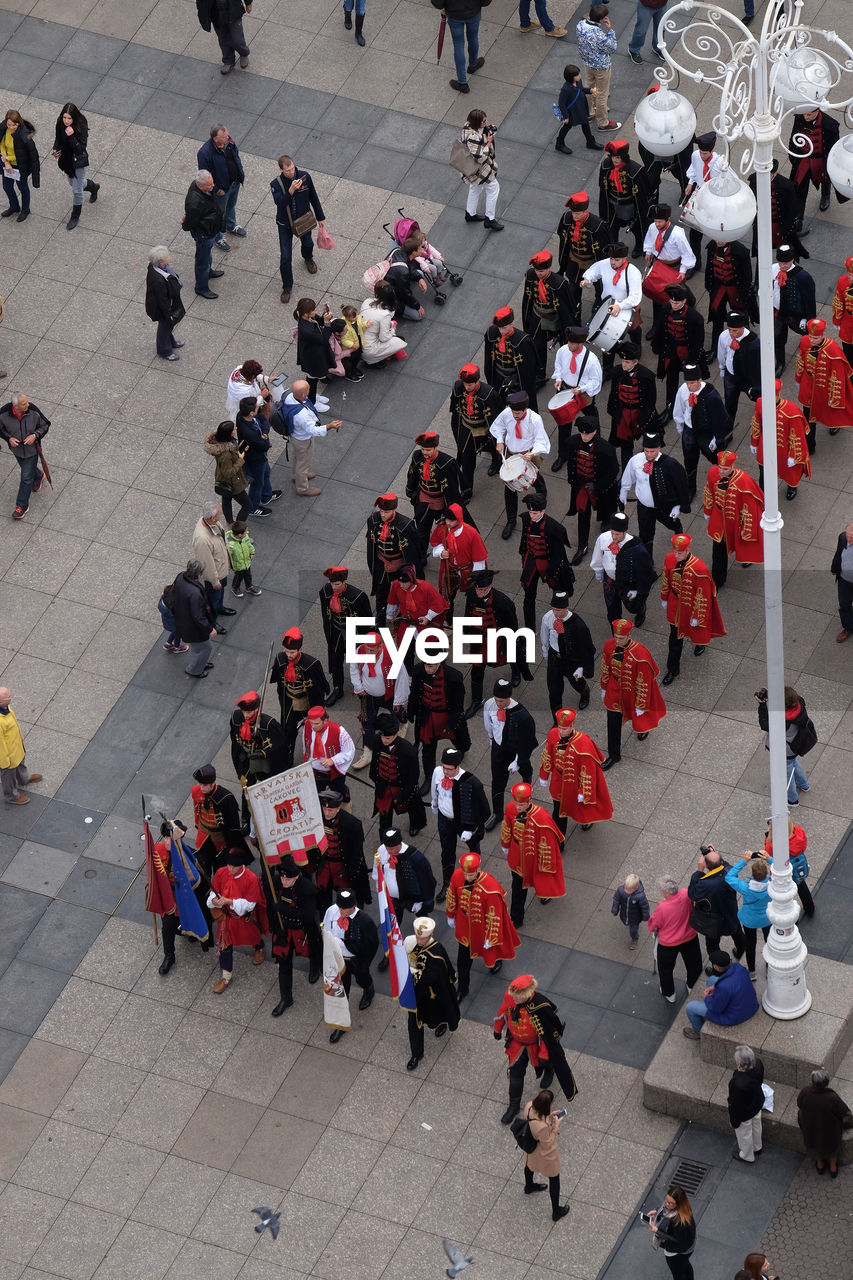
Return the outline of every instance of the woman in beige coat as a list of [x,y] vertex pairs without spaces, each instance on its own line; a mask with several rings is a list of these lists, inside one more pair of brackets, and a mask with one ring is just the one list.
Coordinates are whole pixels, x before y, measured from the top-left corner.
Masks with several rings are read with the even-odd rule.
[[557,1221],[568,1214],[570,1205],[560,1205],[560,1158],[557,1143],[558,1131],[566,1110],[555,1113],[551,1111],[554,1096],[551,1090],[546,1089],[539,1092],[535,1098],[526,1105],[524,1116],[528,1121],[532,1136],[537,1140],[537,1147],[525,1156],[525,1195],[546,1190],[545,1184],[535,1182],[533,1173],[540,1173],[548,1177],[553,1221]]

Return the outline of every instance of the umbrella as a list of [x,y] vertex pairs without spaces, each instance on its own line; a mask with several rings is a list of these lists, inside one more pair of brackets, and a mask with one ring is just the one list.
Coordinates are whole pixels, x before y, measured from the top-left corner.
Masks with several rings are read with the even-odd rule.
[[445,38],[447,21],[447,17],[446,13],[442,13],[438,37],[437,50],[437,63],[440,63],[441,56]]
[[44,474],[44,477],[52,489],[52,478],[39,441],[36,445],[39,460]]

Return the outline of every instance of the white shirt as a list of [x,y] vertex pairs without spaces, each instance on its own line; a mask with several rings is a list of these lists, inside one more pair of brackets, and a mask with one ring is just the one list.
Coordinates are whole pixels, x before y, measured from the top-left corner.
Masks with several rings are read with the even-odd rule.
[[[440,813],[447,818],[453,819],[452,789],[441,786],[445,778],[442,766],[437,766],[433,772],[430,786],[432,811],[436,814]],[[465,772],[460,766],[451,781],[457,781],[462,778]]]
[[236,368],[231,374],[228,383],[226,393],[226,412],[231,421],[236,421],[240,400],[255,395],[260,405],[262,388],[270,391],[273,404],[279,404],[284,395],[284,389],[281,385],[270,384],[268,379],[263,375],[248,383]]
[[[374,664],[369,661],[350,665],[350,676],[355,694],[365,693],[371,696],[385,700],[386,696],[386,685],[380,661],[376,665],[376,675],[372,675]],[[407,705],[410,689],[409,675],[403,665],[394,683],[393,706]]]
[[[553,610],[549,610],[543,617],[540,627],[540,641],[543,659],[547,661],[549,650],[559,653],[559,635],[554,628],[555,616]],[[572,617],[572,613],[570,609],[563,621],[564,627]],[[577,679],[582,673],[582,668],[579,668],[573,673]]]
[[[613,552],[610,548],[610,543],[614,540],[611,532],[608,530],[601,534],[596,540],[590,562],[590,567],[593,571],[597,580],[602,582],[604,574],[611,580],[615,579],[617,553]],[[619,545],[621,550],[634,540],[634,535],[627,533]]]
[[[602,388],[602,368],[598,357],[589,348],[573,353],[566,344],[559,348],[556,354],[554,368],[552,376],[555,384],[561,383],[561,389],[578,388],[591,398],[595,397]],[[571,361],[574,354],[577,368],[571,372]]]
[[[347,948],[345,940],[347,935],[338,922],[341,915],[340,908],[333,904],[327,909],[321,925],[337,939],[344,957],[350,957],[354,954]],[[359,911],[356,907],[349,918],[353,920]]]
[[[624,505],[629,489],[633,486],[638,502],[647,507],[655,506],[650,484],[650,474],[645,473],[643,468],[647,461],[644,452],[639,452],[630,459],[623,473],[620,491],[620,500]],[[655,460],[661,456],[660,450]]]
[[[291,423],[291,437],[296,440],[307,440],[315,436],[323,436],[327,435],[327,429],[319,420],[318,414],[306,404],[294,417]],[[293,406],[298,402],[291,392],[283,399],[286,405]]]
[[327,747],[329,728],[328,723],[322,733],[315,736],[306,719],[303,728],[303,761],[311,763],[316,773],[327,775],[331,772],[329,767],[323,764],[320,759],[312,756],[315,738],[319,738],[322,749],[322,759],[328,758],[332,760],[334,768],[341,774],[347,773],[354,759],[355,747],[353,740],[345,728],[340,725],[340,751],[327,757]]
[[[697,148],[693,153],[686,172],[687,185],[692,184],[701,185],[705,182],[704,173],[704,163]],[[716,153],[712,153],[709,160],[709,180],[717,176],[720,171],[720,156]]]
[[[686,273],[696,265],[696,259],[684,230],[677,224],[671,224],[671,230],[664,243],[660,252],[656,253],[655,248],[656,240],[659,233],[658,228],[652,223],[649,227],[644,238],[643,249],[644,253],[654,256],[662,262],[667,263],[680,258],[680,270]],[[666,235],[667,231],[665,226],[662,234]]]
[[[692,429],[692,408],[689,403],[690,391],[684,382],[678,389],[673,405],[673,418],[680,436],[685,425]],[[706,384],[702,380],[697,395],[703,390]]]
[[[496,742],[499,746],[502,742],[502,737],[505,725],[505,720],[499,720],[495,697],[486,701],[483,710],[484,725],[489,740]],[[510,698],[506,711],[518,705],[515,699]]]
[[605,258],[595,263],[583,273],[583,279],[592,283],[600,282],[602,287],[602,297],[617,302],[622,306],[636,308],[640,306],[642,299],[642,276],[638,268],[630,263],[620,275],[617,284],[613,283],[616,273],[611,264],[609,259]]
[[521,439],[516,434],[516,422],[510,408],[506,408],[497,415],[490,426],[490,433],[496,441],[504,444],[507,453],[520,454],[526,452],[544,456],[550,452],[550,442],[546,433],[542,417],[529,408],[518,424],[521,434]]
[[[733,359],[734,353],[731,348],[732,338],[729,330],[725,327],[720,334],[717,346],[717,360],[721,379],[727,373],[733,377]],[[746,326],[737,340],[740,344],[745,340],[750,331]]]
[[[445,549],[443,543],[439,543],[431,549],[433,558],[439,558]],[[476,572],[486,567],[487,561],[485,560],[474,561],[472,567],[472,571]],[[460,525],[447,536],[459,538],[463,530],[464,525]],[[386,616],[390,617],[394,615],[388,614],[388,608],[393,607],[389,605],[386,609]],[[429,616],[433,617],[432,612]]]
[[[231,909],[235,915],[242,917],[251,913],[254,909],[256,904],[253,901],[240,898],[234,898],[231,904]],[[219,896],[215,891],[211,890],[208,894],[207,899],[207,905],[209,909],[212,906],[215,898]],[[245,869],[241,867],[239,871],[234,874],[234,879],[239,880]]]
[[[383,842],[378,848],[377,852],[382,869],[384,879],[389,895],[396,900],[398,893],[398,887],[396,869],[389,865],[390,854],[386,846]],[[373,882],[378,884],[378,874],[377,865],[374,860],[372,872]],[[400,853],[410,847],[403,842],[400,847]]]

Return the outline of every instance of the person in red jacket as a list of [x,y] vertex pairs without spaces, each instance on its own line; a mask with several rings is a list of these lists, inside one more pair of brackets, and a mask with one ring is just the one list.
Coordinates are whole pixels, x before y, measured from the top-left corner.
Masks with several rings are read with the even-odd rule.
[[509,916],[506,904],[506,892],[494,877],[481,870],[481,855],[469,852],[461,856],[458,868],[453,872],[446,896],[446,911],[448,922],[454,929],[458,945],[457,967],[459,1001],[468,994],[472,959],[481,955],[491,974],[499,973],[504,959],[512,959],[521,940]]
[[448,616],[452,617],[454,599],[458,591],[466,593],[471,585],[471,574],[487,568],[488,551],[482,537],[476,529],[464,522],[462,506],[454,503],[447,508],[441,521],[437,523],[430,536],[433,557],[439,559],[438,589],[449,605]]
[[269,931],[264,896],[257,875],[246,865],[253,855],[238,848],[231,848],[223,856],[224,865],[214,872],[207,900],[208,909],[217,910],[217,942],[219,955],[220,977],[212,989],[219,995],[226,990],[233,978],[233,951],[235,946],[253,946],[253,966],[264,962],[264,937]]
[[512,799],[505,808],[501,830],[502,851],[507,858],[512,877],[510,911],[511,922],[519,929],[523,924],[528,890],[532,887],[543,905],[555,898],[565,896],[565,885],[562,862],[562,848],[564,834],[542,807],[531,802],[531,784],[520,782],[511,789]]
[[707,532],[713,543],[711,570],[714,583],[718,589],[726,583],[729,557],[733,552],[739,564],[763,563],[763,530],[760,523],[764,508],[764,496],[755,481],[742,470],[735,467],[738,455],[730,451],[720,451],[717,456],[719,464],[709,467],[703,498],[703,513],[708,525]]
[[[802,826],[795,824],[789,815],[788,826],[789,852],[793,878],[806,916],[810,918],[815,914],[815,904],[806,880],[810,870],[806,854],[808,839]],[[773,855],[772,819],[768,819],[768,826],[764,842],[764,852],[771,860]]]
[[838,279],[832,302],[832,321],[839,331],[838,336],[845,358],[853,366],[853,255],[845,259],[845,271]]
[[621,759],[621,734],[624,720],[629,720],[640,741],[645,740],[666,714],[666,706],[657,684],[659,669],[648,649],[629,637],[635,623],[627,619],[617,619],[612,623],[613,637],[606,642],[603,650],[600,682],[607,715],[608,754],[601,767],[605,772]]
[[712,638],[723,636],[726,632],[716,598],[716,587],[707,566],[691,552],[692,537],[686,534],[677,534],[670,539],[674,550],[665,557],[661,586],[661,599],[670,627],[667,667],[662,683],[666,686],[672,683],[680,674],[680,662],[685,637],[691,639],[694,645],[694,655],[701,655]]
[[808,446],[810,454],[816,450],[815,424],[820,423],[828,427],[830,435],[835,435],[843,427],[853,426],[853,387],[850,382],[853,371],[839,344],[825,335],[826,321],[822,319],[809,319],[806,326],[806,333],[800,342],[796,363],[795,377],[799,387],[798,397],[809,424]]
[[574,728],[577,712],[570,707],[556,712],[556,727],[549,730],[540,760],[539,779],[541,787],[550,786],[550,794],[553,802],[552,817],[565,838],[568,817],[578,823],[582,830],[587,830],[595,823],[609,820],[613,814],[613,807],[601,765],[606,757],[590,736]]
[[[395,641],[399,646],[404,635],[411,630],[419,632],[429,627],[442,628],[447,610],[447,600],[428,582],[419,578],[413,565],[405,565],[396,575],[390,590],[386,607],[386,618],[388,626],[394,630]],[[414,660],[414,647],[407,653],[407,660],[410,668]]]
[[[797,487],[803,475],[811,476],[810,459],[808,449],[808,423],[799,406],[794,402],[782,396],[782,381],[776,378],[775,385],[776,399],[775,403],[777,462],[778,477],[787,483],[786,500],[793,500],[797,494]],[[759,488],[764,489],[762,413],[762,398],[758,397],[750,431],[750,448],[759,463]]]

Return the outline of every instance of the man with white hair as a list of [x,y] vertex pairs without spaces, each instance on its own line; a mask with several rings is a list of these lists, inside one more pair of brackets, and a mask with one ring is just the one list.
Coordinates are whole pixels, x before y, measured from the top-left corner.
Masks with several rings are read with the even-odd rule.
[[[205,591],[215,619],[219,615],[234,615],[237,610],[223,605],[224,590],[227,585],[229,568],[229,559],[224,527],[221,522],[221,507],[213,500],[205,504],[201,516],[194,529],[192,543],[192,553],[202,566]],[[223,629],[217,625],[218,634],[224,634]]]
[[764,1093],[763,1089],[764,1071],[763,1063],[749,1046],[740,1043],[734,1050],[735,1070],[728,1085],[728,1107],[730,1123],[735,1133],[737,1145],[731,1154],[733,1159],[743,1163],[753,1163],[762,1152],[762,1111],[764,1104]]
[[42,780],[42,775],[38,773],[30,773],[25,763],[25,750],[20,729],[15,715],[10,706],[12,695],[8,687],[0,687],[0,775],[5,803],[21,805],[29,803],[29,796],[22,794],[20,788]]
[[434,938],[435,922],[430,917],[420,916],[413,921],[414,934],[405,938],[404,945],[407,952],[415,989],[416,1009],[408,1014],[408,1035],[412,1055],[407,1064],[407,1070],[414,1071],[424,1055],[424,1024],[433,1030],[437,1038],[443,1037],[448,1030],[453,1031],[458,1027],[460,1016],[456,987],[456,972],[445,948]]
[[200,168],[188,190],[185,200],[185,211],[182,223],[184,229],[190,233],[195,242],[195,294],[213,300],[219,296],[209,288],[209,279],[222,277],[223,270],[213,270],[211,253],[214,242],[221,233],[224,222],[222,210],[215,194],[215,182],[209,171]]
[[38,465],[40,442],[49,430],[50,422],[26,394],[16,393],[0,410],[0,435],[7,443],[20,468],[20,479],[13,519],[21,520],[27,513],[31,493],[38,493],[44,482],[44,476]]

